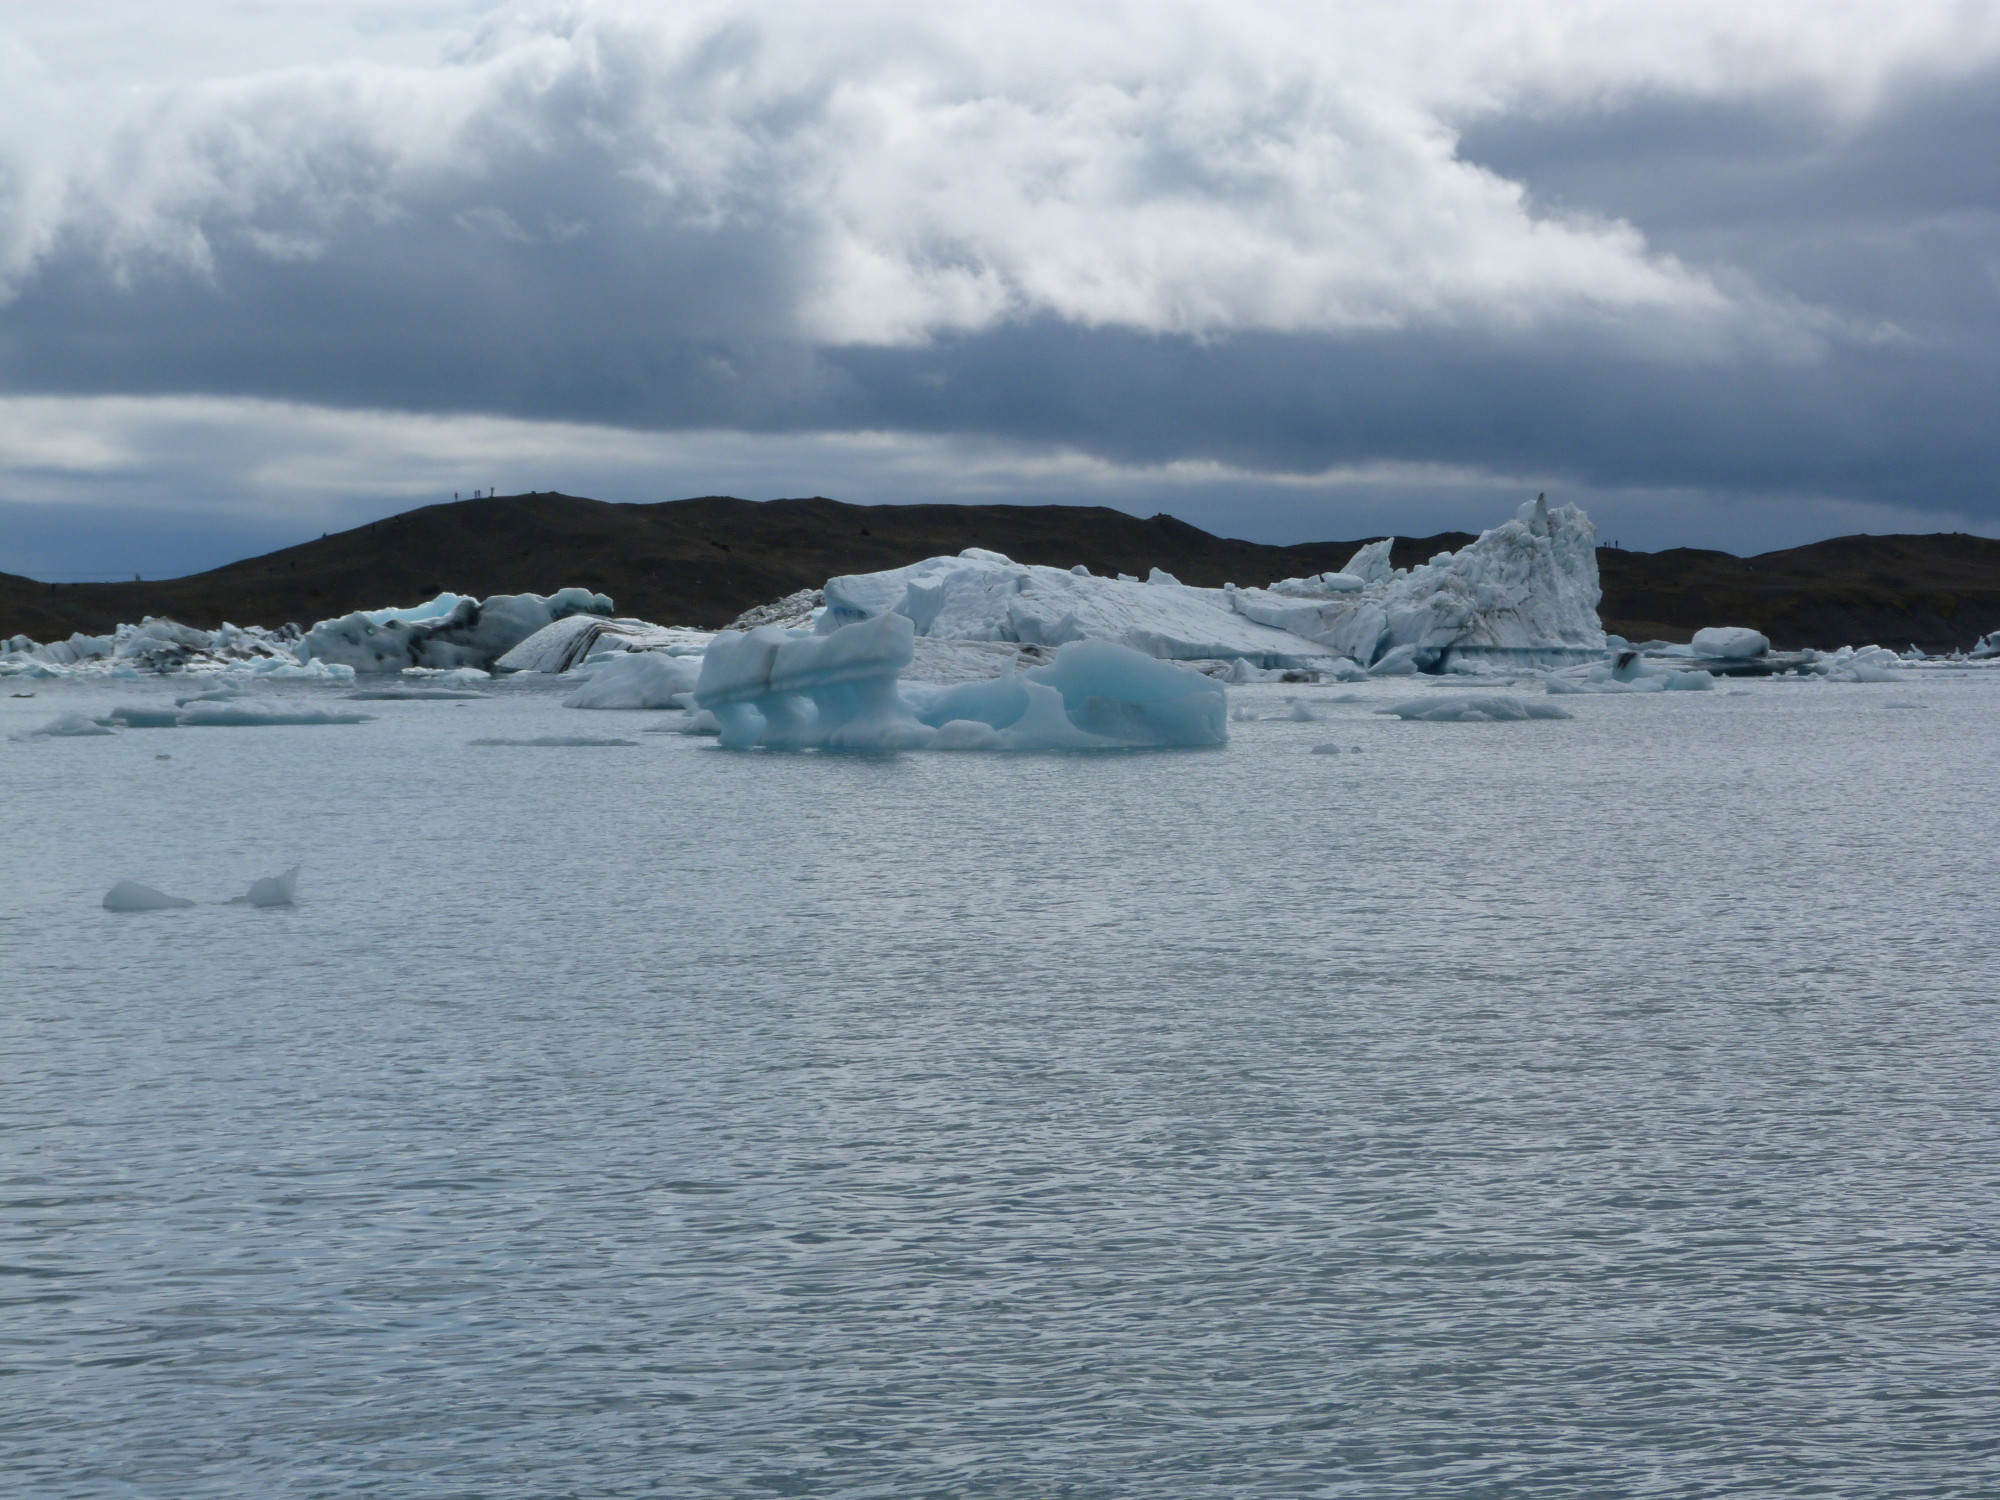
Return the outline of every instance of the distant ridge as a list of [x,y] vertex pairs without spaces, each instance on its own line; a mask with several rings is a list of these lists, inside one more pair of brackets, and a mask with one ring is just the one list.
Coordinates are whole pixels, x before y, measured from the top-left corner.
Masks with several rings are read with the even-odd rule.
[[[1254,584],[1341,567],[1364,538],[1280,547],[1218,537],[1166,515],[1143,519],[1103,507],[988,505],[861,506],[820,498],[752,502],[723,496],[626,506],[552,492],[438,504],[179,580],[54,585],[0,573],[0,634],[51,640],[163,614],[193,625],[307,623],[357,609],[418,602],[446,589],[479,596],[583,585],[612,595],[620,612],[667,623],[720,626],[750,607],[841,574],[880,569],[981,545],[1025,562],[1143,575],[1157,565],[1191,585]],[[1784,648],[1868,642],[1947,651],[2000,628],[2000,540],[1941,535],[1845,537],[1750,558],[1684,548],[1652,554],[1600,548],[1605,627],[1633,639],[1685,637],[1707,624],[1750,624]],[[1464,532],[1397,540],[1393,562],[1406,567],[1473,540]]]

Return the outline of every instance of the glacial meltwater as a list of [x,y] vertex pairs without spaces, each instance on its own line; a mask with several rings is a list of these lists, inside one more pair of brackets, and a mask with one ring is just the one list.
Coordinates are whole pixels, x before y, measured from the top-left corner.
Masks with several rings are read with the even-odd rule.
[[[375,714],[370,723],[218,723],[0,741],[0,1482],[10,1497],[618,1497],[1981,1496],[2000,1486],[2000,672],[1932,669],[1889,684],[1724,680],[1714,692],[1559,698],[1569,720],[1410,723],[1372,710],[1445,686],[1236,687],[1226,748],[1086,754],[773,754],[655,730],[678,715],[568,711],[554,691],[501,680],[484,700],[348,699],[326,687],[271,690],[281,705]],[[172,683],[9,683],[0,735],[172,700]],[[120,880],[196,905],[106,911]],[[231,902],[298,865],[294,905]]]

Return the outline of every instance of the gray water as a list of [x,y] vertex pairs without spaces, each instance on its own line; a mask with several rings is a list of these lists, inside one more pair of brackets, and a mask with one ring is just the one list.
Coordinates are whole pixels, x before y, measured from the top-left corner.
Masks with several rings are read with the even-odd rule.
[[[523,692],[476,704],[386,703],[368,726],[152,731],[0,748],[0,1490],[31,1496],[1892,1496],[2000,1494],[2000,868],[1991,798],[2000,770],[2000,676],[1940,674],[1886,687],[1767,684],[1703,695],[1571,700],[1573,722],[1421,725],[1332,705],[1324,723],[1240,723],[1223,751],[1022,757],[742,755]],[[0,731],[145,694],[57,685],[0,706]],[[204,901],[193,911],[111,915],[96,903],[123,876]],[[305,866],[293,911],[214,904],[296,861]],[[472,747],[473,737],[624,732],[626,747]],[[1231,694],[1275,712],[1278,688]]]

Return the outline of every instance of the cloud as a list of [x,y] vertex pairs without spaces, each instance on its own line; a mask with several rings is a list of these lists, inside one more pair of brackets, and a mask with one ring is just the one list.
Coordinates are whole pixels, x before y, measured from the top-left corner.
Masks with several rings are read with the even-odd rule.
[[[238,6],[56,8],[0,25],[0,387],[18,398],[152,397],[160,421],[185,397],[509,423],[517,430],[792,436],[831,463],[844,434],[889,435],[914,451],[1004,452],[1020,499],[1050,491],[1049,454],[1102,464],[1186,500],[1168,476],[1208,466],[1279,494],[1304,475],[1447,472],[1611,494],[1699,495],[1713,518],[1749,500],[1994,515],[1997,181],[1977,143],[1992,135],[2000,5],[1466,3],[952,7],[712,2],[666,8],[621,4]],[[399,487],[382,460],[325,471],[364,496]],[[301,466],[324,456],[302,418],[260,427],[292,434]],[[844,472],[900,494],[888,468]]]

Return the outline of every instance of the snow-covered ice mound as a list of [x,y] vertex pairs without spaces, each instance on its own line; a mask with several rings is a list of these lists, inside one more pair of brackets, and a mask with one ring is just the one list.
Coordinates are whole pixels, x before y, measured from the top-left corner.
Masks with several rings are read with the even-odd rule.
[[702,669],[701,657],[675,656],[653,651],[618,652],[594,659],[589,665],[587,679],[564,702],[567,707],[581,709],[628,710],[686,707]]
[[1842,647],[1838,651],[1820,656],[1812,665],[1812,670],[1830,681],[1848,683],[1881,683],[1904,681],[1908,669],[1896,654],[1878,645],[1869,645],[1858,648]]
[[1573,716],[1562,707],[1547,702],[1502,695],[1481,695],[1421,698],[1411,699],[1376,711],[1381,714],[1390,715],[1409,721],[1436,722],[1505,722],[1535,720],[1569,719]]
[[882,613],[816,636],[769,626],[718,635],[706,655],[694,695],[696,704],[715,715],[725,748],[815,748],[884,751],[925,748],[1038,750],[1222,744],[1227,737],[1224,688],[1211,680],[1109,641],[1077,641],[1063,645],[1048,665],[1018,674],[940,687],[897,681],[913,657],[914,622],[900,613]]
[[1762,633],[1746,627],[1708,627],[1695,632],[1690,643],[1692,651],[1697,655],[1724,660],[1748,660],[1770,652],[1770,640]]
[[1190,588],[1156,569],[1148,581],[1097,578],[1086,570],[1018,564],[1001,554],[976,548],[887,571],[829,579],[816,629],[823,633],[889,613],[909,619],[919,637],[955,641],[1014,642],[1051,648],[1086,639],[1112,641],[1161,660],[1243,661],[1243,671],[1320,665],[1341,657],[1386,674],[1436,669],[1454,653],[1583,655],[1603,649],[1594,527],[1577,507],[1549,508],[1538,499],[1461,550],[1407,571],[1390,569],[1388,540],[1365,545],[1342,572],[1280,581],[1267,588]]
[[580,614],[609,617],[613,601],[586,589],[571,587],[546,597],[534,594],[497,595],[481,600],[446,592],[419,606],[358,611],[314,624],[298,644],[298,659],[346,666],[360,672],[398,671],[412,666],[436,668],[489,667],[515,647],[555,621]]
[[106,894],[102,903],[104,909],[116,912],[133,912],[191,908],[197,904],[193,900],[169,895],[130,879],[124,879],[114,884]]

